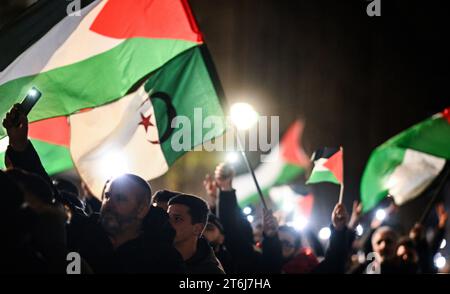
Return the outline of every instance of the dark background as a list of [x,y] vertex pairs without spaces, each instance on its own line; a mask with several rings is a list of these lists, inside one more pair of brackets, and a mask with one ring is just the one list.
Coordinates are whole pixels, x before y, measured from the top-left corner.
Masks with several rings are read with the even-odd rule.
[[[345,146],[345,203],[350,209],[352,200],[359,198],[359,184],[363,170],[371,151],[392,136],[450,105],[449,87],[450,67],[448,38],[450,34],[448,1],[415,1],[381,0],[381,17],[370,17],[365,13],[369,1],[361,0],[191,0],[190,4],[209,47],[229,101],[246,101],[254,105],[260,115],[280,115],[280,128],[283,132],[294,119],[303,118],[306,123],[302,144],[309,155],[320,146]],[[337,200],[338,187],[327,183],[313,186],[316,199],[314,214],[317,219],[316,228],[327,224],[332,207]],[[0,27],[33,1],[15,1],[0,1]],[[402,211],[404,218],[403,226],[408,227],[420,214],[428,198],[422,197],[419,202],[408,204]],[[189,191],[200,191],[202,171],[186,176],[181,187]],[[252,164],[257,165],[257,155],[251,154]],[[189,159],[183,159],[181,164],[189,166]],[[211,168],[218,162],[209,162]]]
[[[320,146],[345,146],[345,202],[350,209],[352,200],[359,198],[359,184],[363,170],[371,151],[392,136],[450,105],[449,77],[450,73],[448,36],[450,25],[447,1],[409,1],[381,0],[381,17],[369,17],[365,12],[369,2],[360,0],[298,1],[217,0],[213,1],[191,0],[191,5],[211,51],[227,95],[230,101],[245,99],[254,105],[260,113],[280,116],[280,126],[283,131],[297,117],[304,118],[306,125],[302,144],[309,155]],[[338,187],[332,184],[320,184],[313,187],[316,197],[315,215],[326,222],[333,204],[337,201]],[[404,208],[405,228],[418,218],[426,202],[417,201]]]

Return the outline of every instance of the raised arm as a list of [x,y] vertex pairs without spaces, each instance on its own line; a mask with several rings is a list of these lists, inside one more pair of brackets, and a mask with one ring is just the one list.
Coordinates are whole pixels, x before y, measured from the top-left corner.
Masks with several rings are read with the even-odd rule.
[[12,168],[18,168],[33,173],[37,174],[49,183],[51,184],[50,178],[44,168],[36,151],[31,143],[28,139],[28,121],[27,117],[23,112],[20,104],[15,104],[3,121],[3,125],[7,131],[9,139],[9,144],[5,154],[5,162],[7,162],[7,167]]

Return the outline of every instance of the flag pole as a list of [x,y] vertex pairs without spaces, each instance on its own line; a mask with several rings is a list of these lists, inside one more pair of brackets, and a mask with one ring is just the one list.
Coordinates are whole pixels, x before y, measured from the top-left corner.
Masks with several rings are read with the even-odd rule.
[[[344,184],[344,169],[342,166],[342,182],[340,184],[340,190],[339,199],[338,203],[341,204],[342,204],[343,200]],[[340,149],[342,153],[342,162],[344,161],[344,157],[343,148],[344,147],[340,146]]]
[[[199,47],[204,60],[205,64],[208,70],[212,80],[215,89],[218,95],[221,99],[219,100],[224,108],[229,110],[229,104],[227,99],[216,69],[206,43],[204,43]],[[251,174],[254,183],[258,192],[258,194],[265,209],[267,209],[267,205],[264,199],[264,197],[256,177],[252,166],[246,154],[244,149],[236,126],[233,127],[236,131],[236,135],[239,149],[241,154],[244,159],[248,170]]]
[[433,195],[431,199],[428,203],[426,208],[422,214],[419,220],[419,224],[423,224],[425,220],[432,208],[436,201],[436,200],[448,179],[450,174],[450,167],[447,166],[443,177],[438,186],[434,191]]
[[340,190],[339,199],[338,203],[341,204],[342,204],[343,200],[343,197],[344,185],[342,182],[340,185]]
[[246,154],[239,134],[239,130],[238,130],[235,125],[234,129],[236,133],[237,143],[238,141],[238,147],[241,154],[244,159],[245,162],[248,170],[250,172],[255,185],[259,196],[262,203],[265,209],[267,210],[268,208],[266,203],[261,189],[255,174],[252,166]]

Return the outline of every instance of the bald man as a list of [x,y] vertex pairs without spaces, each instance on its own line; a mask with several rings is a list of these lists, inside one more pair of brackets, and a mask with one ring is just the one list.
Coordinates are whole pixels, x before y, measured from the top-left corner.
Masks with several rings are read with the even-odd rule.
[[91,266],[95,273],[183,273],[187,270],[183,260],[173,244],[175,232],[170,225],[167,213],[160,208],[151,206],[151,187],[144,179],[132,174],[124,174],[106,185],[101,208],[100,215],[91,215],[87,221],[83,219],[71,224],[72,234],[69,234],[72,250],[78,252]]
[[372,236],[371,243],[372,243],[372,247],[375,253],[375,257],[377,261],[381,264],[384,262],[392,260],[395,256],[395,251],[397,243],[397,235],[395,231],[391,228],[387,226],[382,226],[376,230]]
[[105,190],[102,204],[100,212],[100,223],[110,238],[114,248],[118,248],[121,245],[130,240],[137,238],[141,232],[143,220],[149,211],[151,199],[151,189],[148,183],[138,176],[131,174],[126,174],[109,183]]

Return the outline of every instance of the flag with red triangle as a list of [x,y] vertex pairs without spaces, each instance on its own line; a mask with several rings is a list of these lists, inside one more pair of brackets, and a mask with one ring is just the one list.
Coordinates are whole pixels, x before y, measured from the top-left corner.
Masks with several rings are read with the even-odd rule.
[[[264,195],[267,196],[269,191],[272,187],[286,184],[294,180],[298,177],[303,174],[310,164],[309,159],[301,146],[301,138],[304,127],[304,123],[298,119],[287,130],[281,140],[280,144],[276,145],[267,156],[267,160],[259,165],[255,170],[255,174]],[[236,190],[236,194],[240,205],[244,206],[259,201],[259,197],[251,175],[247,173],[234,178],[233,185]]]
[[308,180],[307,179],[307,184],[322,182],[331,182],[337,184],[343,184],[343,153],[342,148],[324,147],[314,152],[312,159],[314,163],[314,167]]
[[[53,174],[74,167],[95,196],[100,197],[104,183],[113,176],[125,172],[135,173],[148,181],[164,174],[177,159],[192,148],[223,134],[225,127],[224,116],[219,99],[220,91],[217,87],[216,74],[211,63],[201,34],[186,0],[88,0],[83,2],[77,15],[71,16],[59,11],[54,11],[39,1],[25,12],[30,17],[17,20],[23,35],[7,30],[0,30],[0,98],[0,120],[15,102],[21,101],[30,87],[35,85],[42,93],[42,97],[29,114],[29,137],[37,151],[47,172]],[[2,154],[8,145],[5,129],[0,126],[0,168],[4,167]],[[212,127],[194,125],[194,117],[217,118]]]

